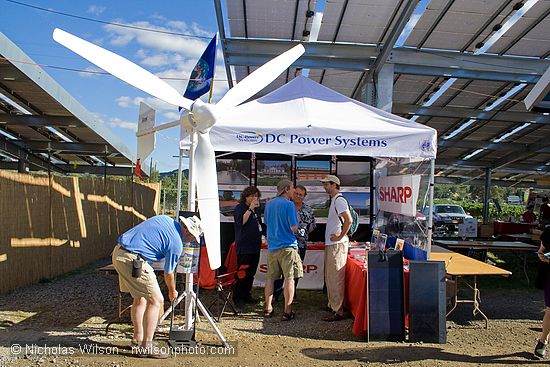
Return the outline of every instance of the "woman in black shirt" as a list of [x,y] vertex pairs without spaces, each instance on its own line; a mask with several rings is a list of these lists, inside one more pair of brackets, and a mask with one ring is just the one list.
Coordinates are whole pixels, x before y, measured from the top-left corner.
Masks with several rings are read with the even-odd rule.
[[259,200],[261,193],[255,186],[249,186],[242,191],[239,202],[234,211],[235,235],[237,258],[239,267],[244,264],[249,265],[246,271],[246,277],[237,283],[234,290],[233,299],[236,304],[251,303],[258,301],[252,298],[251,291],[260,256],[262,234],[261,219],[260,214],[257,209],[260,205]]
[[544,267],[541,269],[546,273],[545,276],[546,279],[544,289],[545,313],[543,319],[542,332],[539,338],[538,338],[534,353],[538,358],[544,358],[547,352],[548,336],[550,333],[550,270],[550,259],[547,257],[550,250],[550,227],[546,227],[540,237],[541,243],[537,254],[540,261],[544,263]]

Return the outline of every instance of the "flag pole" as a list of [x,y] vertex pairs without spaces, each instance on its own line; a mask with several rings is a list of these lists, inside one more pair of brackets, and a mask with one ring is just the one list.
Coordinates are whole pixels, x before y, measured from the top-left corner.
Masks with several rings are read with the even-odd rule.
[[[214,77],[215,73],[213,72],[210,88],[209,95],[208,103],[212,103],[213,91],[214,81]],[[218,43],[218,33],[216,33],[216,39],[215,52],[217,51]],[[215,62],[214,63],[214,69],[215,67]],[[215,60],[215,58],[213,59]]]

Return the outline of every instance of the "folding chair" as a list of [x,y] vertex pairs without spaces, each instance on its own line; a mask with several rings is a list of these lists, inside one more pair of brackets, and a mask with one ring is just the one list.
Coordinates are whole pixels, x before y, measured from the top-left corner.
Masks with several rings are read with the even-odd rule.
[[246,274],[246,270],[250,265],[241,265],[237,270],[216,276],[216,289],[217,297],[210,305],[207,309],[211,310],[214,304],[218,304],[216,309],[218,312],[217,321],[219,322],[227,306],[232,310],[234,315],[238,315],[238,311],[232,299],[233,289],[237,282],[245,278]]

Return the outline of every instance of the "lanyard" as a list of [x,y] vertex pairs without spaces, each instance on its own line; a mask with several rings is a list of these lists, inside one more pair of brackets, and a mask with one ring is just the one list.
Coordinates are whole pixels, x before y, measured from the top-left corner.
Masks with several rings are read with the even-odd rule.
[[254,209],[252,212],[252,214],[254,217],[257,223],[259,232],[261,233],[262,232],[262,228],[259,220],[255,211]]

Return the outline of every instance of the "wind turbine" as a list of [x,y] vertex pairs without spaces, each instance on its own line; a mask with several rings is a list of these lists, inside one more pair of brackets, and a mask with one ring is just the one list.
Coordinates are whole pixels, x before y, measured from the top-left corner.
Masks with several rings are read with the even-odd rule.
[[219,201],[214,149],[211,143],[209,133],[210,129],[223,114],[227,110],[244,102],[268,85],[274,80],[306,51],[301,44],[294,47],[263,65],[228,91],[217,104],[204,103],[199,99],[193,101],[184,97],[175,89],[145,69],[118,55],[73,35],[60,29],[56,28],[53,33],[53,39],[97,66],[131,85],[155,97],[189,111],[189,115],[183,113],[180,118],[180,124],[185,124],[188,118],[191,125],[192,133],[197,133],[197,142],[193,158],[193,167],[201,167],[192,173],[196,179],[197,198],[200,215],[205,229],[204,235],[211,269],[216,269],[221,266],[220,243],[220,234]]

